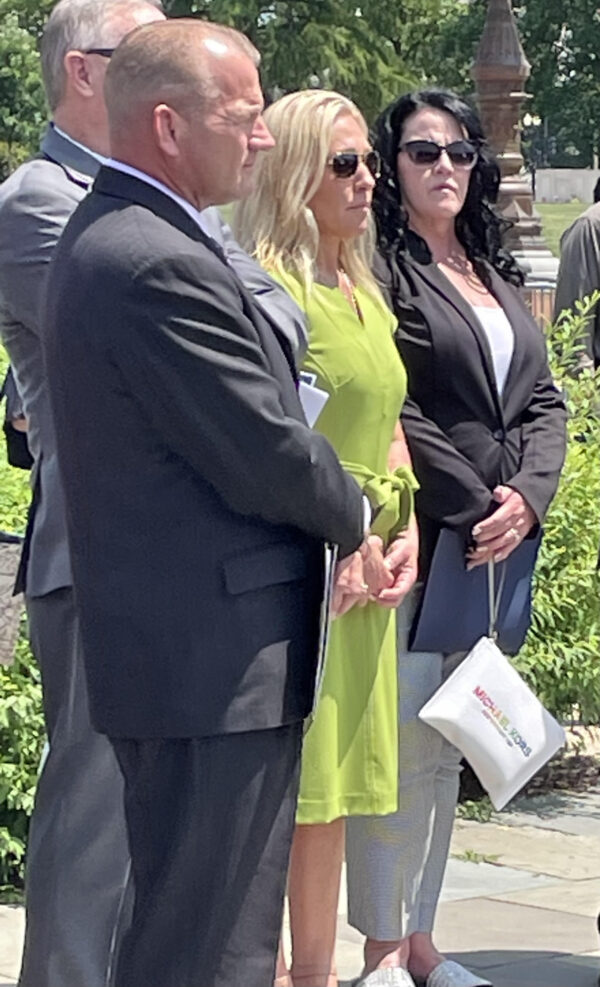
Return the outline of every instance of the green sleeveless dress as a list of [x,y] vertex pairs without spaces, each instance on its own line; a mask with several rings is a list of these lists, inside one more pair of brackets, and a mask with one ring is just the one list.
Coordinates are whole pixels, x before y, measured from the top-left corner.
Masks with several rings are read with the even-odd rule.
[[[391,474],[386,466],[389,450],[406,391],[406,374],[393,340],[395,318],[383,304],[358,287],[355,294],[364,321],[360,320],[341,290],[315,284],[309,294],[296,276],[275,272],[275,276],[306,313],[309,327],[309,348],[302,368],[316,375],[316,384],[330,396],[314,427],[327,436],[345,467],[379,509],[371,530],[382,536],[385,543],[406,526],[412,510],[413,490],[417,488],[411,471],[404,467]],[[304,742],[297,821],[301,823],[327,822],[342,816],[391,813],[397,809],[397,689],[395,612],[370,603],[333,621],[326,667],[318,706]]]

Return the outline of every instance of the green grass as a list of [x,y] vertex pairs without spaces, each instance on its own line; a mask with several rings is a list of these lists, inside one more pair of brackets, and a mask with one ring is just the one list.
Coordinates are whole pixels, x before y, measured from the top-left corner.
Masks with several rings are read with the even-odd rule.
[[491,801],[487,795],[483,795],[479,800],[465,800],[459,803],[457,807],[457,816],[462,819],[470,820],[480,822],[490,822],[494,810]]
[[461,853],[451,853],[451,858],[465,862],[469,862],[477,864],[485,863],[492,864],[498,864],[499,856],[498,854],[491,855],[483,854],[471,849],[468,849]]
[[9,885],[4,885],[0,887],[0,905],[25,905],[25,897],[23,889],[15,888]]
[[559,244],[562,233],[589,205],[578,201],[566,203],[536,203],[536,207],[542,219],[543,227],[543,234],[549,247],[555,255],[559,256],[560,249]]

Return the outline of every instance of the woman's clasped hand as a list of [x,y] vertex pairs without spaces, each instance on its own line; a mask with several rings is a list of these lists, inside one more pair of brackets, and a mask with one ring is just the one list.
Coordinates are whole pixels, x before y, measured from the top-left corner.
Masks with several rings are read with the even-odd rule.
[[418,537],[416,525],[412,524],[410,530],[398,536],[384,548],[382,539],[376,535],[371,535],[366,538],[360,550],[338,563],[332,602],[332,615],[337,616],[345,615],[354,605],[365,606],[369,601],[391,609],[396,608],[412,587],[417,576]]
[[521,541],[527,536],[537,523],[537,519],[533,510],[518,491],[504,485],[499,485],[493,489],[493,498],[500,506],[487,518],[477,523],[472,529],[473,545],[467,552],[467,569],[487,563],[491,558],[496,564],[507,559]]

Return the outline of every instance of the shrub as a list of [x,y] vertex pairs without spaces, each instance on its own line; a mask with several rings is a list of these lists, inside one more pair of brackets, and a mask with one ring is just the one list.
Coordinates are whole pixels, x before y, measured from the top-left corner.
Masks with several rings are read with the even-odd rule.
[[9,145],[0,139],[0,180],[4,180],[21,164],[28,159],[31,155],[29,148],[19,144],[13,144]]
[[22,885],[27,834],[44,737],[44,727],[41,709],[41,689],[39,671],[31,657],[23,626],[14,665],[9,668],[0,668],[0,688],[2,695],[0,712],[0,885]]
[[558,716],[568,719],[574,714],[586,723],[600,723],[600,584],[597,567],[600,538],[600,372],[580,370],[581,336],[589,313],[600,298],[597,294],[576,304],[575,312],[563,314],[548,330],[549,357],[554,378],[565,393],[568,412],[568,445],[566,461],[558,491],[544,523],[545,534],[534,578],[534,605],[532,627],[516,663],[544,704]]
[[[29,652],[24,619],[14,664],[8,667],[0,667],[0,773],[0,885],[22,883],[27,830],[44,736],[43,721],[41,711],[41,691],[39,671]],[[29,474],[13,468],[6,464],[5,447],[0,435],[0,529],[24,533],[29,493]],[[4,354],[0,351],[0,373],[3,377],[6,364]]]

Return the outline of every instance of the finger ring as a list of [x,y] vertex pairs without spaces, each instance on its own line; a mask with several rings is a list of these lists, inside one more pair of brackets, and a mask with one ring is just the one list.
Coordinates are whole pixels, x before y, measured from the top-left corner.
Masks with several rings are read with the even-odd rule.
[[362,582],[361,585],[361,589],[364,590],[368,590],[368,585],[366,582]]
[[519,533],[517,529],[513,527],[512,527],[509,532],[512,536],[515,541],[519,541]]

